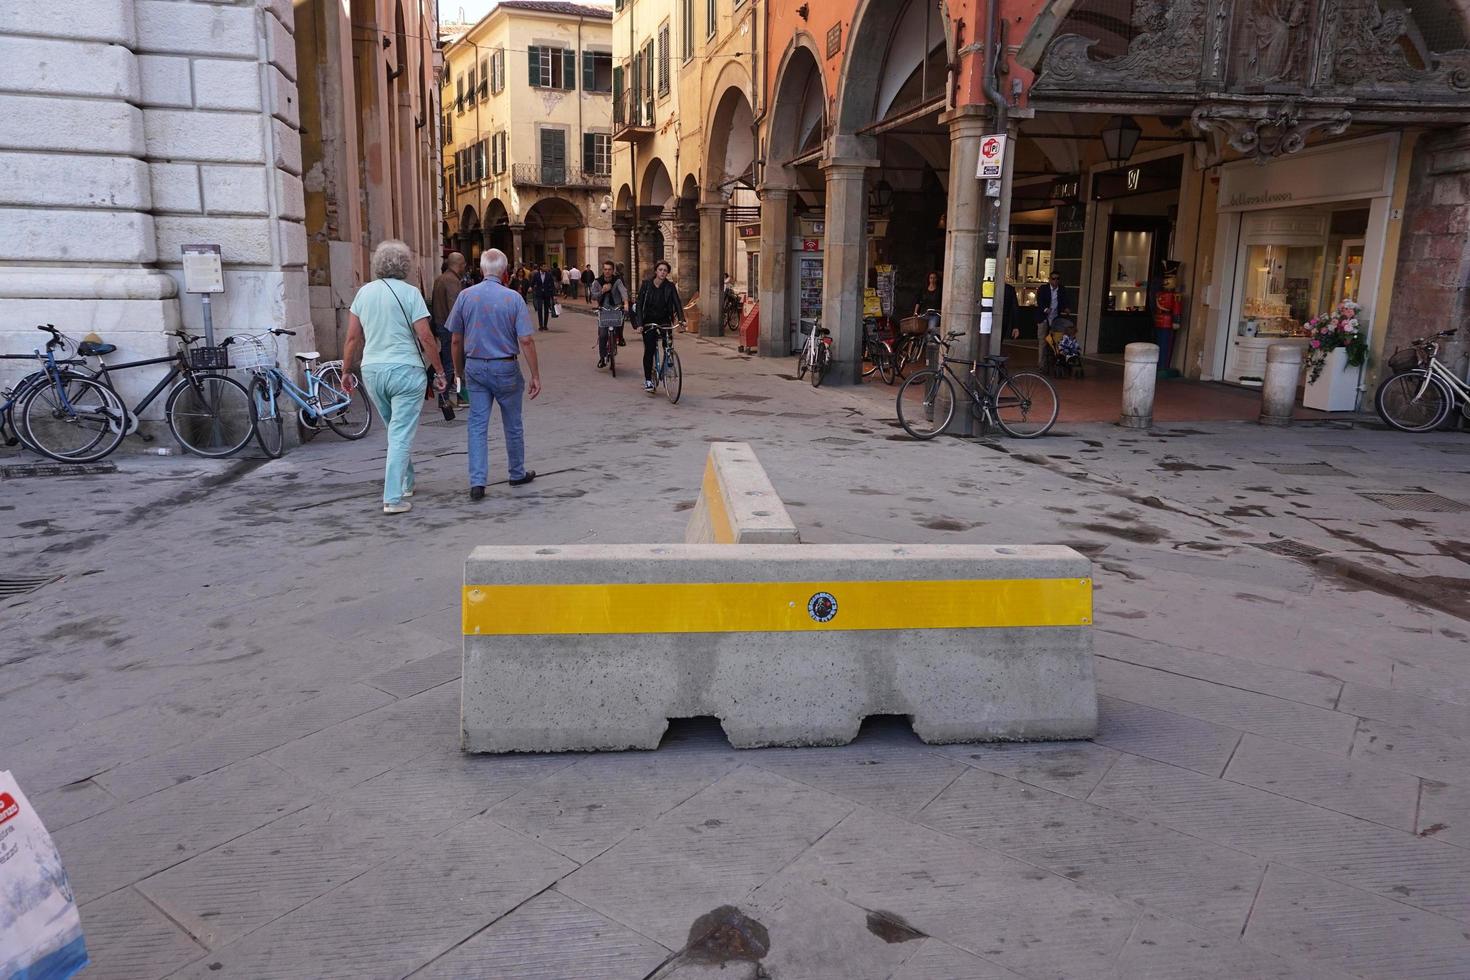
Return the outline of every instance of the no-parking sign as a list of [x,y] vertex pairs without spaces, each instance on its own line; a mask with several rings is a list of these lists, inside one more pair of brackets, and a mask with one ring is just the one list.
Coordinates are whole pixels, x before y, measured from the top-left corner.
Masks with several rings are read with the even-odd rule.
[[1001,133],[982,137],[977,175],[981,179],[1000,180],[1002,176],[1007,137]]

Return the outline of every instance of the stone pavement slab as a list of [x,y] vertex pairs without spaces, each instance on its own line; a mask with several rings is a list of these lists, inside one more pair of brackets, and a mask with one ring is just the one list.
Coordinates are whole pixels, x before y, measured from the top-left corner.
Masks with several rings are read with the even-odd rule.
[[79,910],[91,965],[83,975],[89,980],[135,980],[140,977],[161,976],[194,960],[205,952],[187,933],[147,900],[132,889],[120,889],[107,896],[81,906]]
[[1000,775],[1062,795],[1085,799],[1121,753],[1091,742],[1067,742],[1063,743],[990,743],[982,745],[933,746],[933,750],[969,766]]
[[1422,782],[1417,832],[1422,836],[1431,837],[1442,842],[1470,848],[1470,787],[1455,786],[1427,779]]
[[197,978],[247,978],[251,980],[299,980],[304,963],[311,963],[314,977],[398,978],[464,941],[497,918],[541,892],[575,867],[570,861],[480,816],[358,877],[298,910],[207,956],[175,976]]
[[1099,699],[1099,732],[1095,742],[1121,752],[1152,759],[1211,775],[1223,772],[1242,736],[1241,732],[1184,715],[1101,695]]
[[1402,830],[1414,831],[1416,810],[1419,804],[1419,778],[1387,767],[1316,752],[1248,734],[1242,740],[1224,773],[1224,779],[1244,784]]
[[417,980],[564,980],[575,977],[597,978],[646,977],[670,955],[663,947],[553,890],[541,893],[410,976]]

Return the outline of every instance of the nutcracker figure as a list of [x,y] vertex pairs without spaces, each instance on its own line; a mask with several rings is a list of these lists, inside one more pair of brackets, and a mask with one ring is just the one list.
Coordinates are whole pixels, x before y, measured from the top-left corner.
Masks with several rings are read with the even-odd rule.
[[1175,337],[1182,324],[1183,296],[1179,289],[1180,262],[1165,259],[1161,264],[1161,287],[1155,298],[1154,321],[1155,342],[1159,348],[1158,372],[1172,375],[1172,356]]

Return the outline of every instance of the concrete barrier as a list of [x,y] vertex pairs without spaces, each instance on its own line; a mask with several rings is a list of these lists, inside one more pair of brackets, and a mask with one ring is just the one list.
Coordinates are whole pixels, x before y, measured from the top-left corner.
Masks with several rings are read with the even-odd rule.
[[1096,701],[1092,651],[1090,562],[1068,547],[956,545],[751,545],[682,545],[477,547],[465,564],[462,747],[471,753],[656,748],[671,718],[715,716],[735,747],[841,744],[852,740],[865,716],[882,714],[909,715],[915,732],[927,742],[1088,738],[1096,733]]
[[685,543],[752,544],[795,544],[800,540],[796,527],[749,444],[743,443],[715,443],[710,446],[700,493],[685,534]]
[[1125,348],[1125,362],[1120,423],[1122,427],[1146,429],[1152,427],[1159,352],[1158,346],[1150,343],[1130,343]]
[[1289,344],[1273,344],[1267,347],[1267,357],[1261,393],[1261,406],[1258,418],[1260,424],[1274,426],[1290,426],[1293,420],[1303,362],[1303,353],[1300,346]]

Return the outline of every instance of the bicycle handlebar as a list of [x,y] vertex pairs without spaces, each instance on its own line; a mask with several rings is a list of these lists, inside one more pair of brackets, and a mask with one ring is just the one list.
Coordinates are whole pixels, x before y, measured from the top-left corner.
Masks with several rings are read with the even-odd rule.
[[268,331],[277,336],[281,335],[296,336],[296,331],[282,328],[272,328]]

